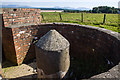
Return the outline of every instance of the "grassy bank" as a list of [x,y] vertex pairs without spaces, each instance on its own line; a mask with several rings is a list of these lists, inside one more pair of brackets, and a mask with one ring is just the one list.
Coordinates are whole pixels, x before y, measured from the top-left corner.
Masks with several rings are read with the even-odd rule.
[[120,30],[118,30],[118,14],[106,14],[106,17],[104,25],[103,22],[104,14],[102,13],[83,13],[83,22],[80,21],[82,21],[81,18],[81,13],[63,13],[65,12],[60,13],[62,18],[62,20],[60,20],[60,17],[58,12],[42,12],[41,14],[43,15],[42,22],[42,23],[57,22],[73,23],[74,23],[86,25],[91,25],[92,26],[104,28],[110,30],[117,32],[119,32],[120,34]]

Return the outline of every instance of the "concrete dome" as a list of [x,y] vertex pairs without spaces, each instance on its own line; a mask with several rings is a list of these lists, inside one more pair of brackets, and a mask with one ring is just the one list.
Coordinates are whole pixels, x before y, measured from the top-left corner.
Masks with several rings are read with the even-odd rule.
[[69,43],[64,37],[55,30],[50,30],[50,31],[46,33],[43,37],[42,36],[36,44],[36,46],[44,50],[51,51],[56,51],[63,50],[68,47],[69,47],[70,44]]

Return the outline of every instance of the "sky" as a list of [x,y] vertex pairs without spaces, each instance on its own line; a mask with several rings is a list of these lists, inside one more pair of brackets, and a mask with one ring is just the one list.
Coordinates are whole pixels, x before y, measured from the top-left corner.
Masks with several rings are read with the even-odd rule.
[[0,3],[7,5],[22,5],[26,6],[39,7],[51,7],[49,8],[54,7],[71,7],[76,8],[83,7],[92,9],[93,7],[102,6],[107,6],[114,7],[118,8],[118,4],[119,0],[25,0],[27,1],[23,0],[0,0]]

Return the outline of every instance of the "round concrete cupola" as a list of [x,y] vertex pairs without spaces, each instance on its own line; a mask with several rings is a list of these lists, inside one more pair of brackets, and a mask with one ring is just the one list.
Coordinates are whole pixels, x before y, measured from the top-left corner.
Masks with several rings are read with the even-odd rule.
[[69,47],[69,42],[61,35],[55,30],[50,30],[47,34],[42,37],[41,38],[36,45],[38,46],[36,47],[40,47],[42,49],[49,51],[59,51],[65,49],[67,47]]

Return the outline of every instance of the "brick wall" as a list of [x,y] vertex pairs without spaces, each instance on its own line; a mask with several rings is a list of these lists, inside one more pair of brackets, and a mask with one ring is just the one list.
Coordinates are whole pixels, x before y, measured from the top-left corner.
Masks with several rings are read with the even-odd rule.
[[14,42],[14,44],[16,52],[17,59],[17,63],[21,64],[25,58],[25,60],[28,60],[35,57],[35,54],[33,53],[32,52],[30,49],[31,48],[35,45],[32,45],[33,40],[35,36],[36,35],[38,30],[36,29],[34,28],[36,27],[26,26],[28,27],[24,26],[26,27],[12,28],[13,35],[14,37],[13,36]]
[[[32,25],[36,25],[40,24],[41,20],[40,11],[40,9],[31,9],[25,8],[27,9],[21,8],[15,8],[17,9],[9,8],[4,8],[3,11],[3,27],[2,32],[3,34],[2,39],[4,54],[6,59],[14,63],[19,65],[20,64],[22,63],[25,57],[28,52],[30,53],[32,51],[29,51],[29,48],[31,48],[34,46],[30,46],[35,34],[35,31],[32,32],[33,27],[32,29],[30,26]],[[34,57],[36,55],[32,55],[30,54],[30,58]],[[28,56],[26,60],[29,60],[29,58]]]
[[33,39],[34,41],[35,36],[37,33],[37,29],[34,28],[36,27],[26,26],[22,26],[24,27],[10,28],[3,28],[3,39],[2,37],[3,41],[3,47],[6,59],[14,63],[19,65],[20,64],[24,61],[27,61],[34,58],[35,56],[35,52],[29,49],[32,48],[33,48],[34,45],[32,45]]
[[41,20],[40,11],[40,9],[36,9],[22,8],[3,8],[3,16],[4,26],[7,27],[17,27],[22,26],[33,25],[40,24]]

